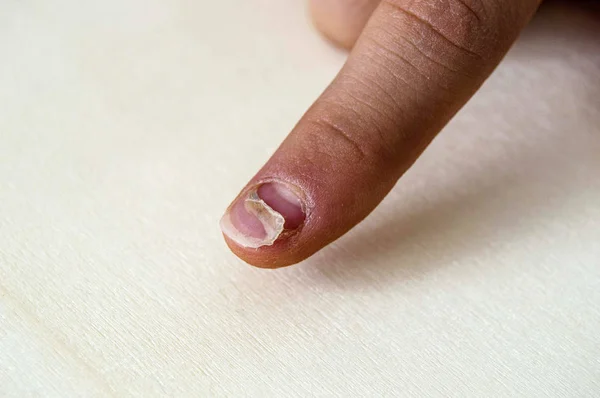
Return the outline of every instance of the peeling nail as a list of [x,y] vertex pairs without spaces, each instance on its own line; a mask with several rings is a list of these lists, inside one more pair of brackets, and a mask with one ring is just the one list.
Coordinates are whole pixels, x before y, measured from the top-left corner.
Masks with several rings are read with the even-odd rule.
[[270,181],[253,188],[235,201],[229,208],[221,220],[220,225],[224,234],[241,246],[249,248],[257,248],[272,245],[281,235],[285,231],[297,230],[305,222],[305,213],[302,202],[298,194],[298,190],[286,183]]

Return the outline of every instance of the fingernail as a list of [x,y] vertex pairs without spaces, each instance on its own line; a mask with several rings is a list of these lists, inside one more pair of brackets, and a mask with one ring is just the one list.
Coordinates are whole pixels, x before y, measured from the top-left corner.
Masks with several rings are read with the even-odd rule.
[[281,235],[285,231],[292,231],[297,229],[304,223],[305,217],[304,207],[297,189],[286,183],[271,181],[259,185],[238,198],[229,208],[221,220],[220,225],[224,234],[241,246],[251,248],[257,248],[272,245]]

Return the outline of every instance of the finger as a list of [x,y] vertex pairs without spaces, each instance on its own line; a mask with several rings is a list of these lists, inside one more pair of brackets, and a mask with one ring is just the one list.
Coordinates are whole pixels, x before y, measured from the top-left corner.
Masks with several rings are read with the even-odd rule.
[[382,0],[369,22],[345,65],[329,87],[308,111],[268,162],[249,183],[223,217],[221,224],[227,243],[234,253],[250,264],[273,268],[292,264],[303,260],[345,233],[370,213],[441,129],[490,74],[538,7],[540,0]]
[[323,35],[337,45],[344,48],[350,49],[355,43],[371,15],[381,0],[309,0],[309,8],[315,25]]

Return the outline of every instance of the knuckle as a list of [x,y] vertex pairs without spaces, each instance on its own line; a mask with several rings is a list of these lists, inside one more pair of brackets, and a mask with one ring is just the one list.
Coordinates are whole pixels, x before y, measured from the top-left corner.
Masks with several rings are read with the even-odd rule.
[[334,98],[320,100],[321,109],[306,118],[306,123],[307,140],[312,152],[323,158],[328,157],[331,165],[342,166],[341,173],[352,173],[357,162],[361,164],[361,169],[379,168],[381,164],[389,162],[392,157],[393,145],[388,141],[391,136],[381,121],[384,116],[379,113],[374,115],[372,106],[367,105],[368,100],[360,99],[354,94],[350,94],[345,90],[339,90]]
[[307,130],[310,143],[314,153],[331,157],[334,161],[338,162],[342,160],[346,163],[351,163],[355,161],[361,161],[368,157],[368,152],[364,149],[361,141],[353,131],[353,127],[349,126],[344,121],[336,122],[326,116],[322,116],[317,118],[307,120],[309,127]]
[[422,52],[429,52],[433,50],[439,54],[445,54],[455,60],[461,60],[472,65],[482,63],[489,56],[490,46],[497,34],[495,17],[496,13],[489,0],[427,0],[421,1],[399,0],[382,0],[382,6],[386,11],[397,23],[392,25],[400,26],[405,38]]

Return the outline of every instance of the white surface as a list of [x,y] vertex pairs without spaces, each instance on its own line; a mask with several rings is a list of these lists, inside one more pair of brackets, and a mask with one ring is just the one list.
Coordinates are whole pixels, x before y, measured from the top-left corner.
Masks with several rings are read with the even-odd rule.
[[344,56],[321,41],[308,24],[300,0],[158,1],[7,0],[0,11],[0,397],[56,396],[110,396],[295,397],[320,396],[591,397],[600,395],[600,45],[598,20],[571,9],[550,8],[534,23],[486,86],[435,142],[382,206],[352,233],[302,265],[277,271],[256,270],[239,262],[225,247],[217,227],[221,213],[249,177],[256,171],[342,64]]

